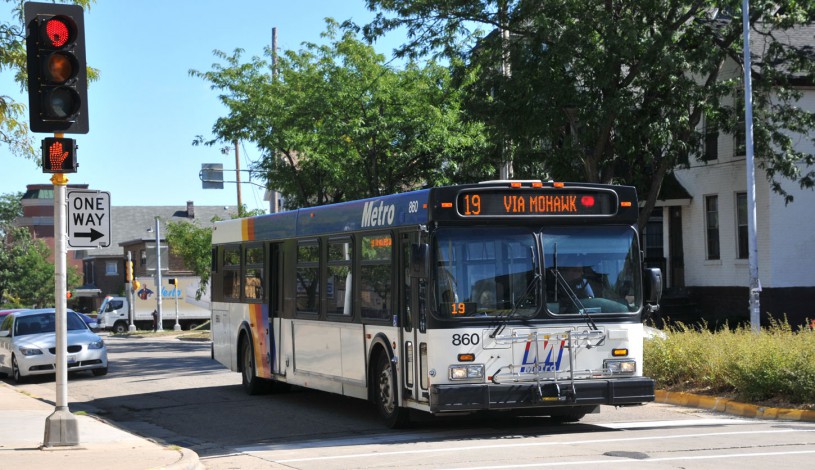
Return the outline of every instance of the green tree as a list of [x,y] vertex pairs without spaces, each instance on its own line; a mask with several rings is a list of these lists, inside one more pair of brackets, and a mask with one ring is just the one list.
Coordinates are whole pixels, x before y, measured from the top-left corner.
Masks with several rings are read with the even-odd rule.
[[395,70],[370,46],[357,39],[354,30],[341,28],[332,20],[327,20],[326,45],[307,43],[299,52],[287,51],[279,58],[276,75],[265,60],[254,56],[250,62],[242,62],[240,49],[230,56],[218,51],[214,54],[226,64],[215,64],[210,72],[190,71],[192,75],[206,80],[222,93],[219,97],[229,110],[229,116],[218,119],[213,128],[215,139],[209,143],[250,140],[262,150],[263,157],[256,167],[266,178],[267,186],[283,193],[290,208],[331,203],[416,188],[423,185],[445,183],[467,167],[472,158],[483,152],[485,142],[481,124],[464,122],[458,90],[452,86],[448,70],[434,63],[421,67],[414,63],[407,64],[403,70]]
[[[622,182],[636,185],[648,203],[639,216],[643,226],[656,200],[664,176],[677,167],[701,156],[703,121],[734,136],[742,129],[741,74],[722,75],[728,60],[743,68],[741,0],[606,0],[415,0],[407,3],[394,0],[366,0],[370,9],[379,10],[375,21],[363,28],[369,39],[399,27],[408,32],[408,41],[398,52],[409,57],[436,52],[450,58],[458,76],[466,77],[467,108],[473,117],[486,123],[495,141],[505,143],[512,156],[516,178],[549,176],[561,180],[579,179],[595,182]],[[800,27],[815,21],[815,2],[755,0],[751,2],[751,33],[757,47],[753,47],[754,136],[757,165],[764,169],[775,190],[790,199],[779,184],[779,178],[790,178],[806,188],[815,186],[814,156],[794,150],[795,133],[807,135],[815,125],[815,115],[798,107],[796,100],[801,96],[792,85],[797,81],[813,84],[812,31]],[[805,47],[791,47],[782,40],[809,31],[809,40]],[[495,154],[493,165],[500,165],[500,156]]]
[[[0,305],[4,305],[9,301],[8,296],[13,281],[23,276],[23,266],[18,260],[24,255],[31,237],[29,232],[23,228],[15,227],[13,223],[15,219],[23,215],[21,201],[23,193],[0,194],[0,242],[2,242],[2,249],[0,249]],[[20,243],[21,239],[26,243]]]
[[[11,4],[11,21],[0,21],[0,74],[7,71],[13,74],[15,79],[20,85],[20,90],[25,90],[27,77],[26,70],[25,29],[23,11],[23,2],[18,0],[5,0],[6,4]],[[34,159],[38,157],[34,150],[33,139],[29,133],[26,105],[16,101],[10,96],[0,92],[0,143],[5,144],[13,155]],[[95,0],[74,0],[66,3],[73,3],[88,9]],[[89,68],[88,79],[96,79],[99,71]]]
[[199,300],[205,291],[211,276],[211,246],[212,231],[211,227],[200,227],[196,222],[168,222],[166,228],[166,238],[169,246],[170,252],[182,258],[184,265],[200,278],[199,288],[195,295]]
[[[0,305],[31,306],[45,306],[54,305],[55,279],[55,271],[54,264],[48,260],[51,252],[42,240],[34,239],[27,228],[14,226],[14,220],[23,215],[21,200],[23,193],[0,194],[0,242],[2,246],[0,250]],[[75,268],[69,267],[67,274],[67,284],[68,290],[81,284],[81,277]]]

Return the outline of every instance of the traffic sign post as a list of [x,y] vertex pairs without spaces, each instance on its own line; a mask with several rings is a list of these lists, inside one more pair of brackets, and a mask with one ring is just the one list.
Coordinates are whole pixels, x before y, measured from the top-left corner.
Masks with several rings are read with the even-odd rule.
[[105,191],[72,189],[67,191],[67,231],[69,248],[78,249],[105,247],[110,246],[111,238],[110,193]]

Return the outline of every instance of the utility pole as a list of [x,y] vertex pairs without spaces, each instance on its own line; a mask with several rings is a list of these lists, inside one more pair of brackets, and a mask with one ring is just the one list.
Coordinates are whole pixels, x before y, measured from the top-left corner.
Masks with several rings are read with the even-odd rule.
[[235,155],[236,171],[236,180],[238,213],[238,217],[242,215],[242,206],[241,189],[240,185],[241,183],[240,170],[239,147],[239,141],[235,139],[234,144]]
[[[510,53],[509,48],[510,32],[506,27],[509,15],[507,2],[503,1],[500,6],[501,22],[502,54],[502,74],[507,81],[511,75]],[[511,146],[512,144],[510,140],[505,138],[502,144],[502,162],[499,171],[499,179],[504,180],[512,179],[514,173],[513,168]]]
[[156,285],[157,297],[156,295],[158,319],[157,326],[157,331],[163,331],[162,299],[162,284],[161,265],[160,224],[160,220],[158,216],[155,216],[156,249]]
[[749,7],[749,0],[743,0],[744,67],[745,136],[746,162],[748,232],[748,253],[750,276],[750,286],[749,305],[751,328],[754,333],[759,333],[761,328],[760,321],[760,298],[761,286],[758,267],[756,229],[757,231],[755,192],[755,181],[753,143],[753,131],[751,67]]

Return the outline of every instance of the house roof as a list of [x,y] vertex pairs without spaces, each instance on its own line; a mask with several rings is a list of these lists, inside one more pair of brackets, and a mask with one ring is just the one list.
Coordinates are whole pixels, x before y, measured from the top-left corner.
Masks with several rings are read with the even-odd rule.
[[[236,206],[194,206],[190,203],[186,206],[111,206],[111,242],[108,247],[86,250],[81,257],[85,259],[104,257],[119,257],[123,256],[122,244],[137,241],[155,241],[156,216],[159,218],[159,227],[161,238],[165,239],[166,227],[167,222],[193,222],[202,227],[208,227],[213,225],[213,218],[226,219],[232,218],[237,211]],[[192,209],[193,217],[188,217],[188,208]]]

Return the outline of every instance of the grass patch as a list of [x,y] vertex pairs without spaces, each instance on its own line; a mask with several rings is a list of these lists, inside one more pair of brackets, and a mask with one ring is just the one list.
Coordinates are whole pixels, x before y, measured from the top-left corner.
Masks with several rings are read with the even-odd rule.
[[723,327],[715,331],[709,331],[705,324],[700,328],[691,328],[681,323],[666,331],[666,337],[646,340],[644,356],[644,374],[654,379],[658,388],[675,391],[685,391],[726,395],[745,402],[783,403],[798,406],[815,404],[815,332],[810,327],[794,331],[786,321],[773,321],[770,327],[762,329],[761,334],[755,334],[747,325],[734,328]]

